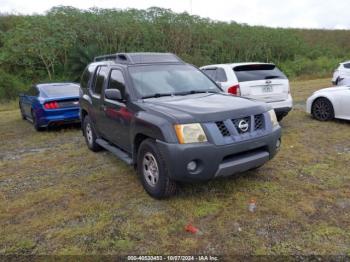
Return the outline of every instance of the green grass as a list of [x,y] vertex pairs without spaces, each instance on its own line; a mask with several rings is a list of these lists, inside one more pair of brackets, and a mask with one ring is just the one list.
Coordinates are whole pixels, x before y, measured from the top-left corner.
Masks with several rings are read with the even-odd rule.
[[[0,254],[174,254],[215,254],[219,255],[242,254],[295,254],[299,255],[322,254],[350,254],[350,175],[348,171],[350,156],[350,124],[341,120],[323,123],[313,120],[303,110],[305,100],[314,90],[331,85],[328,79],[292,82],[292,91],[297,107],[283,122],[283,142],[281,150],[275,158],[258,170],[226,179],[215,180],[207,183],[183,185],[177,195],[165,201],[154,200],[145,193],[133,169],[123,163],[107,152],[94,153],[88,150],[79,129],[71,127],[36,133],[30,123],[21,120],[15,105],[0,105]],[[195,235],[185,232],[184,228],[190,222],[202,231],[203,235]],[[248,212],[248,203],[253,198],[257,203],[256,213]]]

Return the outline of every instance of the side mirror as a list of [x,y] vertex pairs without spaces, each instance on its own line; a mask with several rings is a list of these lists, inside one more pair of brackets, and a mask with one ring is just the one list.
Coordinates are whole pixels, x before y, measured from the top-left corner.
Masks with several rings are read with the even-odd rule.
[[106,89],[105,92],[105,97],[108,99],[118,101],[122,100],[122,96],[120,90],[116,89]]

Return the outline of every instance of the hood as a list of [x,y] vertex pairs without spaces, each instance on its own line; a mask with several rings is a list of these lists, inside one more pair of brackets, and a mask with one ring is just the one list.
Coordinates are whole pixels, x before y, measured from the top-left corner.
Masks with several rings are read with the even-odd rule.
[[151,110],[160,112],[176,119],[178,123],[209,122],[219,121],[229,119],[239,118],[251,115],[259,114],[265,112],[271,108],[267,104],[222,93],[217,94],[196,94],[184,96],[165,97],[148,99],[144,100],[144,104]]
[[337,92],[341,91],[348,90],[350,89],[350,86],[333,86],[335,87],[324,88],[319,90],[313,93],[315,94],[323,92]]

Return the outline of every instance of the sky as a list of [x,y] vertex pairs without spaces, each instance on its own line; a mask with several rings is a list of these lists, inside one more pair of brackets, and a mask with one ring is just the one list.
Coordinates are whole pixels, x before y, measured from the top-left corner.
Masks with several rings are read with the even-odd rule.
[[71,6],[82,9],[87,9],[92,7],[107,8],[132,8],[143,9],[154,6],[171,9],[176,12],[186,12],[204,17],[208,17],[215,20],[228,21],[234,21],[251,25],[262,25],[272,27],[316,28],[337,29],[350,29],[350,0],[263,0],[158,0],[0,0],[0,13],[19,13],[24,14],[43,13],[52,7],[62,5],[67,6]]

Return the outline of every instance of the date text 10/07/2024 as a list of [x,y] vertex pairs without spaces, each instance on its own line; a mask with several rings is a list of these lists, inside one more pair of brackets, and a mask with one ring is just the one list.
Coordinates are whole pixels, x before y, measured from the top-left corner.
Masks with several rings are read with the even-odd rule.
[[219,259],[217,256],[205,255],[199,255],[195,256],[128,256],[127,259],[129,261],[219,261]]

